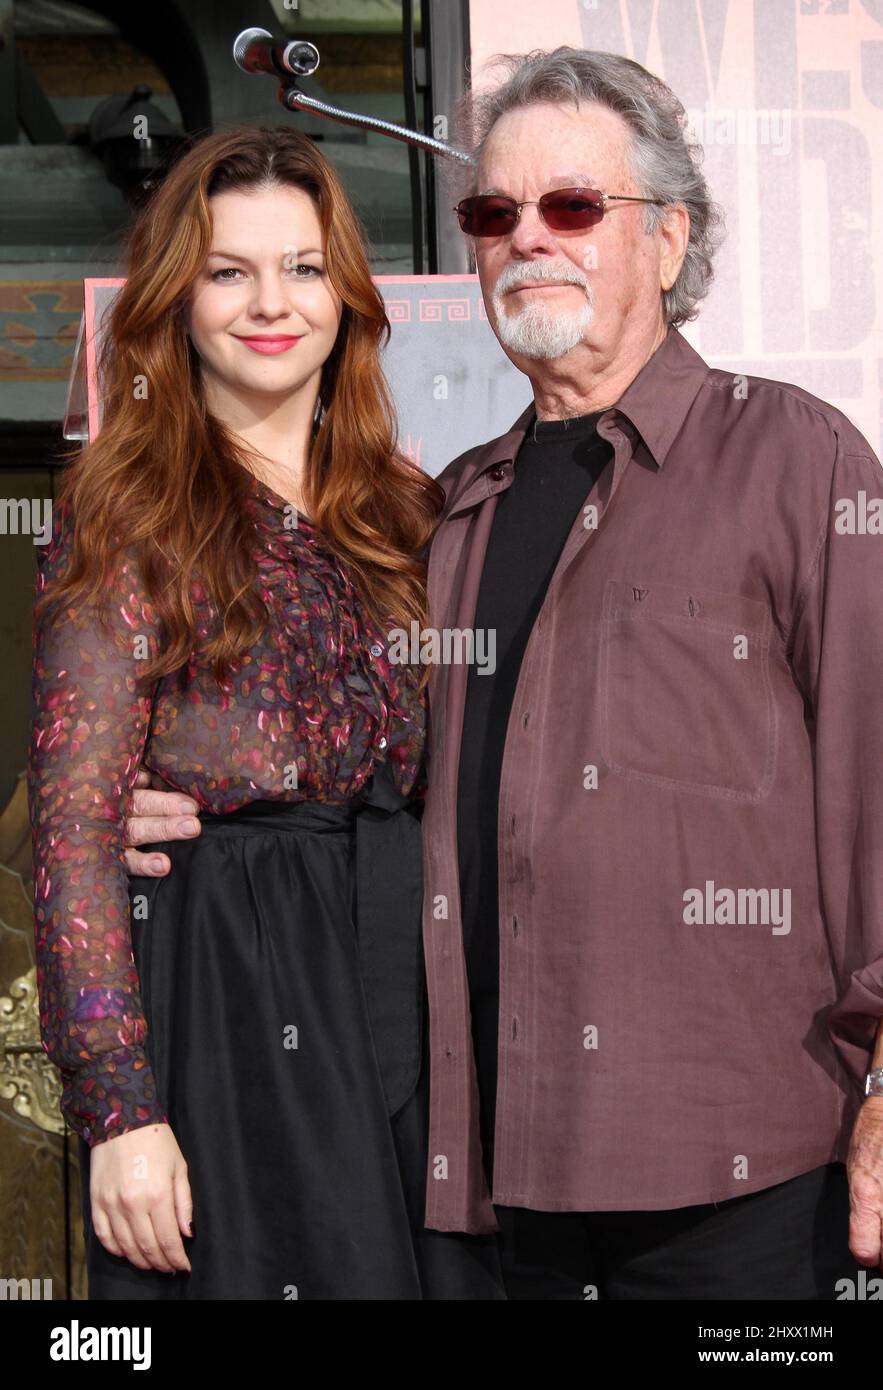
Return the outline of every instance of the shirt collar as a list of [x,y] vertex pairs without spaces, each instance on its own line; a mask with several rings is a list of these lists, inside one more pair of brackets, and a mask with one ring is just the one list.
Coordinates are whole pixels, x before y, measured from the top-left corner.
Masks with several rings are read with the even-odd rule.
[[[666,337],[613,406],[602,415],[598,423],[598,432],[605,438],[616,414],[624,416],[637,430],[658,467],[662,467],[666,457],[709,370],[707,364],[675,327],[670,325]],[[507,432],[492,442],[479,470],[479,475],[492,467],[514,460],[535,417],[535,408],[532,401]]]

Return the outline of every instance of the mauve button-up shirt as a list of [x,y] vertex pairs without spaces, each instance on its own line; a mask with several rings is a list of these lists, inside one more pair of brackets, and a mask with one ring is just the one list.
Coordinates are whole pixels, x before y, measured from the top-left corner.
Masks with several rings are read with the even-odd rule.
[[[493,1191],[489,1193],[481,1159],[478,1096],[459,903],[456,811],[459,748],[468,667],[453,662],[435,667],[430,687],[429,792],[424,819],[425,876],[424,941],[430,1004],[431,1097],[426,1222],[433,1229],[479,1232],[498,1229],[492,1203],[545,1210],[656,1210],[719,1201],[763,1188],[833,1160],[844,1160],[883,1003],[883,481],[873,449],[841,412],[793,385],[711,369],[672,327],[666,338],[597,427],[616,452],[574,521],[527,645],[509,721],[500,788],[499,853],[500,1013]],[[438,630],[472,627],[482,564],[498,495],[510,485],[533,405],[506,434],[461,456],[441,475],[448,501],[429,559],[430,626]]]

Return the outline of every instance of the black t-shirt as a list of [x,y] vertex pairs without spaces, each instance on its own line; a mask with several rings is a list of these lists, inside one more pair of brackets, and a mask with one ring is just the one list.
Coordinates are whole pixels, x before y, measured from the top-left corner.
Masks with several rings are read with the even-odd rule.
[[497,838],[500,775],[509,716],[525,648],[571,526],[614,451],[594,428],[602,412],[563,420],[533,421],[515,460],[513,482],[499,497],[480,584],[474,628],[496,631],[496,665],[494,673],[482,674],[476,664],[469,668],[458,782],[458,839],[463,927],[481,1105],[481,1127],[487,1150],[493,1135],[496,1088],[499,979],[498,875]]

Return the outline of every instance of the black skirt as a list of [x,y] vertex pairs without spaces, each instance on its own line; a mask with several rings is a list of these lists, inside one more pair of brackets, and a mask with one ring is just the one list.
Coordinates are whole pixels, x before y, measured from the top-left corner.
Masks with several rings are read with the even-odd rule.
[[420,826],[382,768],[359,798],[347,804],[256,802],[226,816],[202,815],[198,839],[157,844],[173,863],[168,877],[129,879],[133,948],[149,1030],[147,1049],[170,1125],[186,1161],[193,1200],[193,1237],[183,1239],[193,1270],[172,1275],[138,1268],[105,1250],[92,1229],[88,1196],[90,1148],[79,1140],[89,1295],[90,1299],[504,1299],[496,1237],[439,1233],[423,1229],[428,1123],[425,986],[420,931]]

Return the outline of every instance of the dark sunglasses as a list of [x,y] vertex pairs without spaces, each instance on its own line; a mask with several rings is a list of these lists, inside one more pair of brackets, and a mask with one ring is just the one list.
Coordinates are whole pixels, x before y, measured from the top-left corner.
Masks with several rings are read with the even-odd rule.
[[524,206],[536,205],[545,224],[553,231],[585,231],[598,224],[603,219],[607,203],[613,200],[664,205],[663,200],[604,194],[598,190],[581,187],[572,187],[547,192],[534,202],[517,203],[512,197],[496,194],[480,194],[465,199],[455,206],[462,230],[471,236],[484,237],[506,235],[512,231]]

